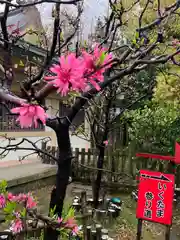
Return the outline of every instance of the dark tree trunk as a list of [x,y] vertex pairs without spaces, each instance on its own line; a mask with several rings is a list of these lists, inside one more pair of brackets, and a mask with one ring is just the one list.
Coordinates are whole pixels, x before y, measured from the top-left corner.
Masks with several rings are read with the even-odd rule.
[[1,36],[2,34],[4,41],[3,46],[3,48],[1,44],[1,50],[3,58],[3,66],[4,78],[2,83],[1,83],[5,88],[10,89],[11,87],[14,76],[13,72],[12,55],[12,50],[11,45],[9,42],[9,38],[7,28],[7,22],[8,14],[10,10],[10,7],[8,3],[6,5],[5,3],[5,8],[3,14],[3,15],[0,20],[1,29],[2,31]]
[[[92,92],[84,94],[88,98],[81,98],[77,100],[76,104],[72,107],[70,112],[67,117],[61,118],[57,118],[47,121],[46,125],[50,127],[55,131],[57,139],[59,151],[58,168],[56,179],[56,187],[52,190],[50,204],[50,210],[56,206],[55,212],[60,218],[62,213],[63,205],[64,200],[71,170],[71,164],[72,156],[70,140],[69,131],[69,127],[74,118],[79,111],[82,107],[82,106],[86,104],[87,100],[92,98],[96,93],[96,88]],[[60,233],[48,227],[44,235],[44,240],[57,240]],[[109,116],[108,113],[111,103],[109,100],[107,108],[106,121],[106,125],[108,125],[108,120]],[[100,159],[99,164],[103,166],[104,154],[103,152]],[[100,172],[97,181],[100,186],[101,183],[101,170]],[[97,195],[99,196],[99,190],[97,187],[98,191]],[[43,90],[45,95],[46,90]],[[107,85],[105,84],[102,88],[103,88]],[[107,128],[107,134],[108,132],[108,126]],[[107,135],[104,136],[107,138]],[[48,93],[48,87],[47,90]],[[104,149],[104,143],[103,146]]]
[[[102,171],[100,170],[98,170],[96,179],[94,183],[93,190],[94,208],[96,209],[98,208],[99,200],[99,193],[101,185],[102,173]],[[97,164],[97,168],[102,169],[103,169],[103,165],[104,161],[105,149],[103,145],[102,147],[100,147],[99,155]]]
[[[66,190],[68,183],[70,173],[71,169],[71,165],[72,155],[70,142],[69,131],[69,124],[66,119],[66,118],[62,119],[58,118],[52,121],[48,124],[47,125],[51,127],[55,131],[57,139],[59,151],[58,165],[58,169],[56,177],[56,187],[52,190],[50,204],[50,209],[56,208],[54,213],[61,217],[63,206],[64,199],[66,194]],[[44,238],[46,240],[57,240],[58,238],[59,232],[54,230],[50,228],[47,228]]]
[[[104,160],[105,152],[105,146],[104,141],[106,141],[108,137],[109,127],[109,113],[112,102],[112,90],[110,90],[110,95],[108,100],[107,98],[107,105],[105,108],[105,114],[104,131],[101,145],[97,148],[99,148],[99,153],[97,165],[97,168],[102,169],[103,169]],[[96,179],[94,183],[93,190],[94,209],[98,208],[99,200],[99,194],[101,186],[102,172],[101,170],[98,170]]]

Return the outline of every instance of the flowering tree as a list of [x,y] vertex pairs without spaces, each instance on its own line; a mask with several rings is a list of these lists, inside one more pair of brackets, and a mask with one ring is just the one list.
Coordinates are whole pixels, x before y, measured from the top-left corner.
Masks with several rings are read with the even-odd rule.
[[[37,202],[31,193],[25,194],[19,193],[21,194],[13,194],[7,191],[7,181],[0,181],[0,209],[4,216],[4,221],[9,224],[10,224],[10,228],[13,235],[17,235],[23,232],[25,236],[31,228],[37,229],[42,227],[42,224],[46,224],[66,235],[66,237],[70,235],[75,236],[79,233],[79,229],[74,217],[74,211],[71,207],[66,214],[60,218],[57,214],[54,213],[55,208],[51,209],[49,218],[45,217],[42,215],[38,214],[36,207],[37,207]],[[0,237],[3,234],[1,233]]]
[[[108,87],[102,91],[93,99],[89,101],[85,108],[86,112],[86,118],[88,123],[89,129],[89,135],[87,132],[82,126],[79,126],[73,134],[80,137],[87,141],[91,142],[91,146],[96,149],[98,154],[97,159],[97,163],[96,168],[92,168],[81,164],[81,167],[90,169],[95,171],[96,174],[92,175],[96,178],[92,180],[93,184],[92,186],[94,202],[94,208],[97,208],[99,204],[98,202],[102,176],[104,170],[106,173],[105,164],[106,166],[105,158],[106,148],[111,149],[114,153],[116,147],[121,143],[117,139],[119,136],[116,135],[120,127],[122,130],[123,121],[120,122],[120,118],[123,116],[126,111],[137,107],[137,105],[144,105],[144,101],[152,97],[153,85],[154,79],[152,75],[150,75],[152,79],[148,81],[148,86],[142,79],[144,75],[141,70],[140,74],[143,76],[132,76],[128,78],[125,82],[120,85],[119,86],[118,82],[113,83]],[[108,170],[109,174],[115,172],[114,165],[114,159],[112,155],[111,163],[112,161],[112,166],[110,171]]]
[[[0,2],[5,4],[4,14],[1,18],[1,48],[5,54],[4,60],[6,68],[3,81],[4,83],[0,90],[0,98],[3,104],[10,102],[20,106],[10,110],[12,114],[17,114],[17,121],[21,127],[37,126],[38,121],[54,130],[56,134],[59,151],[59,155],[57,161],[58,167],[56,185],[51,194],[50,209],[55,209],[54,214],[61,218],[62,209],[71,166],[72,154],[69,133],[69,128],[74,118],[79,111],[87,102],[106,88],[112,85],[116,81],[125,81],[125,77],[144,69],[147,69],[149,65],[156,65],[165,63],[179,65],[179,56],[180,50],[178,44],[172,46],[172,38],[165,39],[163,32],[164,25],[168,23],[174,17],[179,18],[179,0],[170,5],[161,7],[161,0],[154,7],[152,1],[147,0],[145,4],[140,1],[131,1],[128,6],[121,1],[110,1],[111,12],[105,23],[105,31],[102,42],[94,47],[89,51],[79,48],[77,42],[76,47],[76,53],[68,53],[63,56],[61,51],[68,43],[73,36],[59,42],[60,28],[60,5],[65,4],[74,4],[78,6],[77,17],[74,19],[70,19],[77,30],[82,9],[81,5],[77,4],[78,0],[66,1],[51,0],[55,3],[54,16],[54,25],[52,45],[45,58],[43,66],[38,70],[38,74],[25,80],[21,88],[21,96],[17,96],[9,90],[13,81],[13,76],[11,62],[11,51],[14,45],[20,36],[9,35],[7,29],[7,19],[10,8],[23,8],[49,1],[36,1],[29,3],[13,2],[4,0]],[[73,91],[78,92],[75,102],[66,116],[59,118],[46,115],[46,108],[42,105],[43,101],[50,93],[54,92],[66,96]],[[122,36],[124,29],[127,25],[131,13],[137,15],[137,26],[126,42]],[[59,232],[49,227],[44,238],[54,240],[58,238]],[[144,15],[148,8],[153,9],[157,14],[151,19],[144,24],[143,19]],[[51,67],[51,60],[57,53],[59,56],[59,62]],[[161,45],[164,40],[166,43],[166,50],[162,53]],[[32,142],[32,147],[37,152],[42,152]],[[7,147],[11,150],[17,147],[10,143]],[[43,83],[45,84],[38,90],[34,86]],[[46,76],[47,68],[51,76]],[[22,149],[19,143],[18,149]],[[106,48],[102,47],[105,43]],[[119,42],[117,37],[119,35]]]

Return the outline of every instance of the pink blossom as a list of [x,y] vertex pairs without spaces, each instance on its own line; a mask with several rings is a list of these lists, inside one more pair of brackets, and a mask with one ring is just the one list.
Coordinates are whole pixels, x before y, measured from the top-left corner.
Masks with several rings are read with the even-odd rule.
[[103,142],[106,147],[108,144],[108,140],[106,140]]
[[28,193],[27,200],[27,206],[25,207],[29,208],[33,208],[37,206],[37,203],[35,202],[33,197],[29,194]]
[[7,196],[8,201],[16,201],[17,197],[16,199],[16,196],[11,193],[8,193]]
[[32,208],[37,206],[37,204],[34,199],[32,195],[29,193],[27,195],[25,194],[21,194],[23,193],[19,194],[16,198],[17,201],[21,203],[25,203],[26,201],[26,207],[28,208]]
[[76,226],[76,222],[74,218],[75,217],[71,217],[67,219],[65,226],[69,228],[72,228]]
[[49,70],[57,76],[51,76],[45,77],[45,80],[52,80],[50,83],[54,85],[58,90],[56,91],[60,94],[60,91],[62,96],[66,96],[69,90],[82,91],[86,88],[86,84],[85,80],[83,76],[84,70],[84,66],[82,62],[82,60],[78,59],[74,53],[72,53],[66,56],[61,56],[59,59],[59,65],[55,64]]
[[19,219],[17,219],[13,221],[11,226],[13,234],[14,233],[18,233],[22,231],[23,229],[23,224],[21,220]]
[[27,199],[27,195],[22,193],[20,193],[16,198],[18,202],[25,202]]
[[58,223],[61,224],[63,220],[63,218],[58,217],[57,220]]
[[29,104],[24,104],[20,107],[18,107],[11,109],[11,111],[12,113],[19,114],[19,116],[16,121],[20,123],[21,128],[27,127],[31,127],[33,124],[34,122],[34,126],[37,127],[38,123],[37,119],[38,120],[40,120],[44,125],[46,122],[47,114],[45,112],[43,108],[37,105]]
[[5,196],[1,194],[0,197],[0,209],[5,207],[6,201],[5,197],[3,197]]
[[77,235],[79,231],[78,225],[75,225],[72,230],[72,234],[75,235]]
[[[96,81],[101,82],[103,82],[104,78],[103,73],[104,75],[105,70],[111,67],[111,64],[107,64],[112,60],[112,55],[110,54],[105,53],[107,49],[103,48],[99,48],[99,47],[100,46],[96,45],[92,54],[90,54],[85,51],[82,52],[83,57],[85,64],[85,74],[87,75],[90,82],[99,92],[100,88],[100,87]],[[102,66],[105,65],[104,67]]]

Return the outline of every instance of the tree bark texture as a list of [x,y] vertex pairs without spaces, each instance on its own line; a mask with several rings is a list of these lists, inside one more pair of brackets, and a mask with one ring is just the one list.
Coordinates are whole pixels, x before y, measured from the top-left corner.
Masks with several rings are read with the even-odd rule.
[[[95,182],[94,181],[93,192],[94,204],[94,208],[97,209],[99,204],[99,193],[101,185],[102,173],[102,171],[100,170],[98,170]],[[103,169],[104,160],[105,150],[104,146],[103,145],[100,149],[98,158],[97,167],[97,168],[102,169]]]
[[[58,161],[58,168],[56,178],[56,185],[54,189],[52,190],[50,204],[50,209],[54,209],[55,206],[55,211],[54,213],[61,217],[63,206],[64,199],[66,194],[66,190],[68,183],[70,173],[71,169],[71,164],[72,156],[70,140],[69,131],[69,124],[65,118],[61,119],[62,118],[58,118],[52,121],[54,121],[47,125],[50,126],[55,131],[57,139],[59,152]],[[45,240],[57,240],[59,235],[59,232],[51,228],[47,228],[44,237]]]
[[[104,141],[106,141],[108,137],[109,127],[109,113],[112,102],[112,97],[111,95],[112,93],[110,89],[110,96],[108,100],[107,98],[107,106],[105,108],[105,115],[104,132],[102,142],[99,148],[99,154],[98,158],[97,167],[99,169],[103,169],[104,160],[105,152],[105,146]],[[98,208],[99,202],[99,194],[101,186],[102,172],[102,170],[98,170],[96,179],[93,185],[94,185],[93,188],[94,207],[95,209]]]

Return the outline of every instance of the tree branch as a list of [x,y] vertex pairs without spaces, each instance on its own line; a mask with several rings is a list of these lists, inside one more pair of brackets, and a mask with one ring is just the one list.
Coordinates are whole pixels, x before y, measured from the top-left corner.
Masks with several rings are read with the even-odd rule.
[[[133,73],[133,72],[137,66],[138,66],[141,64],[148,64],[148,65],[152,64],[161,63],[165,63],[180,52],[180,49],[174,53],[173,54],[161,57],[161,56],[147,60],[141,60],[136,59],[132,64],[127,67],[123,69],[116,75],[109,78],[108,80],[106,76],[104,82],[100,83],[99,86],[101,87],[101,91],[115,81],[122,78],[127,75]],[[99,92],[94,88],[91,89],[91,90],[83,94],[83,98],[77,100],[73,107],[72,107],[70,112],[68,115],[69,122],[71,122],[78,112],[87,101],[87,99],[91,99],[93,96]],[[131,51],[129,48],[120,59],[124,59]]]
[[[9,141],[8,142],[6,146],[0,146],[0,149],[4,150],[0,153],[0,155],[2,155],[6,152],[9,153],[9,151],[25,150],[30,151],[34,151],[34,153],[46,155],[51,158],[55,161],[58,162],[58,158],[57,158],[51,154],[46,151],[43,150],[37,147],[39,146],[35,145],[41,140],[39,140],[34,143],[30,140],[26,138],[22,138],[22,140],[17,143],[13,144],[11,144],[11,141],[14,140],[14,139],[6,137],[7,136],[4,136],[5,140]],[[31,144],[32,145],[32,149],[31,147],[21,147],[21,145],[25,142],[27,142]],[[42,139],[41,139],[42,141],[44,140]]]
[[24,87],[28,90],[30,89],[32,84],[41,79],[42,75],[43,77],[44,69],[51,63],[53,56],[54,56],[57,43],[57,37],[59,28],[60,20],[59,16],[60,12],[60,3],[56,3],[56,9],[55,7],[56,14],[54,22],[53,34],[53,38],[51,47],[50,52],[47,52],[47,55],[42,68],[38,75],[36,76],[28,82],[25,82]]
[[[18,3],[14,3],[10,2],[9,5],[9,6],[17,8],[26,7],[28,7],[44,3],[50,3],[65,4],[69,4],[67,5],[73,4],[77,4],[75,3],[79,2],[83,0],[72,0],[68,1],[54,0],[38,0],[40,1],[35,1],[30,3],[22,4]],[[0,0],[0,4],[5,4],[9,2],[8,0]]]
[[172,13],[175,12],[178,8],[176,3],[175,3],[173,4],[167,8],[165,10],[164,14],[160,17],[156,19],[152,22],[151,23],[146,25],[146,26],[138,28],[137,31],[139,32],[143,32],[143,31],[151,29],[155,26],[159,25],[162,21],[163,20],[169,16],[169,10],[171,14]]

